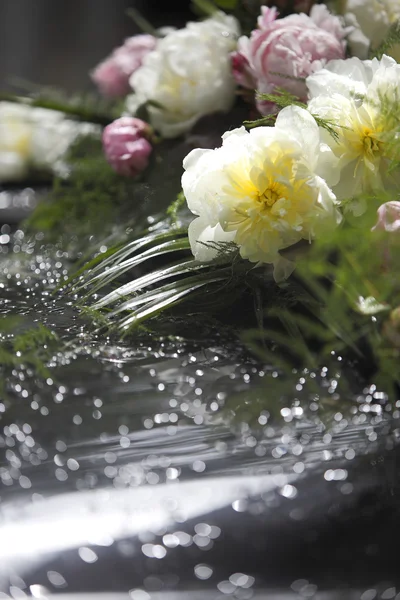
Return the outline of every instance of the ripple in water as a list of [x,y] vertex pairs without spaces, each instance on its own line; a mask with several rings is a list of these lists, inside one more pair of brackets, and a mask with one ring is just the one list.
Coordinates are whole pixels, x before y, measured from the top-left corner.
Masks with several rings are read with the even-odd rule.
[[40,236],[27,241],[22,231],[2,233],[3,271],[0,281],[0,337],[2,396],[0,402],[1,558],[0,585],[5,593],[16,599],[21,593],[40,597],[48,591],[129,591],[132,599],[158,598],[160,591],[201,590],[202,598],[258,598],[257,589],[283,588],[294,597],[314,597],[319,588],[356,586],[360,589],[369,580],[364,564],[388,564],[364,537],[367,529],[363,524],[350,552],[343,540],[340,552],[328,547],[335,528],[344,527],[340,515],[360,516],[359,504],[380,486],[391,487],[383,458],[397,445],[399,412],[375,386],[360,390],[349,378],[350,371],[339,356],[335,372],[303,370],[284,375],[272,365],[262,365],[231,340],[224,344],[219,336],[188,342],[178,337],[140,336],[130,344],[97,334],[69,297],[51,292],[69,276],[69,254],[57,246],[43,247]]

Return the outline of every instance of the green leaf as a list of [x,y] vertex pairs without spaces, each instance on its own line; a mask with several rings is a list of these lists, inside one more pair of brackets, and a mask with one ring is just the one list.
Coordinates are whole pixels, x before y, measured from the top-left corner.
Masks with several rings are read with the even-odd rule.
[[216,5],[223,9],[232,10],[233,10],[237,7],[238,1],[239,0],[215,0]]
[[216,5],[210,0],[192,0],[192,8],[194,12],[208,17],[213,16],[216,11],[218,10]]
[[390,50],[394,47],[393,46],[400,43],[400,20],[398,20],[392,24],[385,38],[378,47],[370,52],[370,58],[377,58],[380,60],[384,54],[390,54]]
[[151,24],[141,13],[141,12],[132,6],[125,11],[127,15],[131,18],[138,27],[141,30],[145,33],[152,35],[155,37],[159,37],[160,35],[159,33]]

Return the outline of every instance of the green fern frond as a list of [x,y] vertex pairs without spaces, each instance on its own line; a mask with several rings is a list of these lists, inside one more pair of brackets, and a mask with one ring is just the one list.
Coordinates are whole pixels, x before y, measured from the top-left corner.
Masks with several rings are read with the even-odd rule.
[[332,121],[328,119],[324,119],[321,117],[313,113],[311,113],[313,117],[318,125],[320,127],[324,129],[333,137],[336,142],[339,138],[339,134],[337,129],[337,125]]
[[[283,88],[277,87],[274,92],[269,94],[263,93],[257,93],[257,97],[262,100],[275,104],[280,110],[289,106],[295,105],[305,109],[307,109],[307,105],[301,101],[298,97],[292,94]],[[311,113],[319,127],[325,129],[337,142],[339,135],[337,129],[337,125],[332,121],[328,119],[324,119],[316,114]],[[277,114],[270,114],[251,121],[244,121],[244,124],[248,129],[261,126],[274,126]]]
[[272,114],[265,116],[258,119],[248,121],[250,120],[243,121],[243,125],[249,129],[262,126],[273,126],[276,120],[276,114]]
[[178,221],[178,215],[180,211],[186,204],[186,199],[182,190],[177,196],[175,200],[169,205],[166,211],[167,216],[170,218],[172,225],[176,225]]
[[194,13],[200,16],[205,17],[209,17],[213,16],[218,9],[217,5],[211,0],[192,0],[191,7]]
[[299,99],[299,97],[289,92],[286,89],[276,86],[273,93],[265,93],[257,92],[257,97],[261,100],[275,104],[281,109],[289,106],[294,105],[299,106],[306,109],[307,105]]
[[[47,367],[47,363],[50,359],[58,346],[58,336],[50,329],[40,323],[33,327],[24,329],[21,319],[13,317],[4,316],[1,318],[0,351],[0,389],[3,388],[3,394],[6,387],[2,382],[2,378],[6,373],[7,368],[15,368],[21,365],[29,365],[34,367],[39,377],[44,378],[48,377],[50,372]],[[23,331],[18,331],[19,327]],[[6,335],[6,332],[11,332]]]

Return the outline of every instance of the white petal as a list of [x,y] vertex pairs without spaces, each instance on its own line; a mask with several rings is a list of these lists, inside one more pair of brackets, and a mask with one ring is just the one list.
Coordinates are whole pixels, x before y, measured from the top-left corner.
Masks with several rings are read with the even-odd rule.
[[310,99],[319,95],[331,95],[334,93],[338,93],[348,98],[358,95],[363,96],[366,92],[367,87],[372,78],[372,70],[370,61],[362,61],[354,57],[346,60],[332,60],[322,69],[307,77],[306,82],[309,91]]
[[208,149],[202,149],[198,148],[193,150],[183,159],[183,168],[186,170],[191,169],[195,169],[198,165],[198,161],[206,154],[208,154],[213,151]]
[[199,217],[190,223],[188,231],[189,242],[190,242],[192,252],[196,260],[207,262],[213,260],[217,255],[217,250],[207,245],[207,242],[232,242],[237,232],[224,232],[219,224],[213,227],[207,224],[204,218]]
[[223,141],[224,145],[226,145],[234,141],[239,137],[245,137],[249,135],[249,134],[243,125],[242,127],[236,128],[232,130],[225,132],[222,136]]
[[318,126],[315,120],[308,111],[300,107],[292,105],[281,110],[277,117],[275,127],[288,133],[291,137],[295,139],[302,149],[304,157],[310,170],[314,170],[319,151],[320,136]]
[[[324,179],[330,187],[332,187],[337,184],[340,178],[339,158],[336,157],[329,145],[325,143],[321,143],[320,145],[317,163],[315,169],[316,174]],[[331,140],[335,143],[334,139]]]
[[276,259],[273,264],[274,267],[273,276],[276,283],[281,283],[289,278],[290,275],[292,274],[296,267],[296,263],[287,259],[280,255]]
[[28,162],[24,157],[16,152],[0,152],[0,183],[4,183],[10,181],[19,181],[27,175],[28,169]]

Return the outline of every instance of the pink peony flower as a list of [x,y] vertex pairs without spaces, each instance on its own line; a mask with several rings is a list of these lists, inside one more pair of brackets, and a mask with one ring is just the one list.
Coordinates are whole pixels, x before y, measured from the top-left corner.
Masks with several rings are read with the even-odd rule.
[[113,97],[120,97],[128,94],[130,90],[129,81],[130,76],[142,65],[144,57],[156,47],[157,40],[153,35],[146,34],[131,37],[125,40],[124,44],[120,47],[114,50],[112,54],[97,66],[91,74],[92,79],[103,95]]
[[[341,59],[345,57],[345,43],[344,38],[347,32],[339,18],[332,15],[325,5],[316,5],[311,8],[310,16],[303,14],[293,14],[281,19],[277,19],[278,13],[276,8],[261,7],[262,12],[258,20],[258,28],[252,32],[250,38],[240,37],[238,44],[238,49],[232,56],[232,67],[234,76],[237,82],[246,88],[255,89],[263,93],[272,93],[276,87],[281,87],[303,100],[307,100],[307,88],[303,79],[324,66],[326,62],[332,59]],[[256,102],[259,110],[263,115],[275,112],[276,108],[274,104],[260,100]]]
[[376,224],[372,229],[373,231],[380,230],[389,232],[393,232],[400,231],[400,201],[390,201],[381,205],[378,209],[378,220]]
[[132,177],[137,175],[147,167],[152,149],[151,145],[147,138],[150,136],[150,126],[140,119],[131,117],[121,117],[110,124],[103,130],[103,146],[106,159],[112,167],[118,174]]

